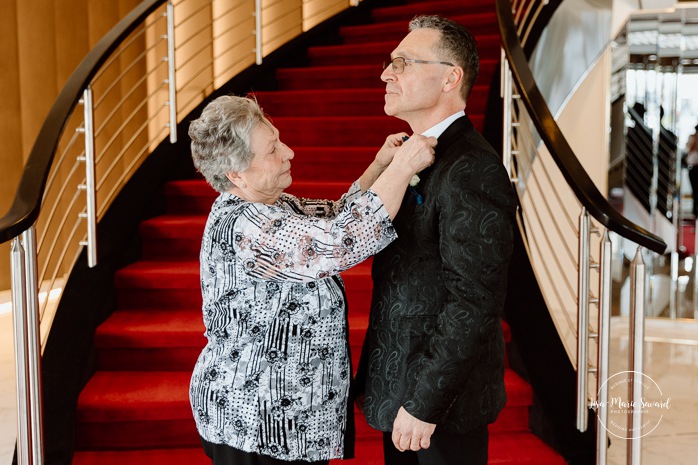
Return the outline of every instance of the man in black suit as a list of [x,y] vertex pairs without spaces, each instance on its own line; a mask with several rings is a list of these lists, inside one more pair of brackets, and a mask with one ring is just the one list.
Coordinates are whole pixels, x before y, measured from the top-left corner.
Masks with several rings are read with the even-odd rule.
[[383,431],[386,464],[410,465],[487,464],[488,424],[496,419],[505,402],[504,376],[504,344],[500,319],[506,292],[507,272],[512,249],[516,202],[510,180],[496,152],[480,135],[464,112],[467,97],[478,74],[479,60],[474,39],[466,29],[452,21],[434,16],[413,18],[408,34],[393,52],[381,77],[386,84],[385,113],[407,121],[415,134],[438,137],[435,163],[414,178],[394,223],[399,238],[373,259],[374,286],[370,319],[357,380],[365,414],[370,426]]

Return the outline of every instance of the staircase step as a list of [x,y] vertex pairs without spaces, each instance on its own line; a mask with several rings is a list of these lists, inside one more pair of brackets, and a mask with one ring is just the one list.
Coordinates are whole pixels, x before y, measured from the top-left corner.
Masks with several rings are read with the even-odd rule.
[[271,115],[273,120],[281,116],[372,116],[383,115],[385,88],[381,87],[354,89],[335,89],[332,93],[324,90],[303,90],[260,92],[254,93],[258,101],[265,111]]
[[489,451],[488,465],[564,465],[567,463],[561,456],[533,434],[529,432],[521,432],[517,433],[497,434],[490,434],[488,453]]
[[[90,380],[79,397],[77,414],[78,434],[78,449],[89,450],[104,448],[120,449],[130,445],[139,447],[194,446],[198,444],[188,398],[188,389],[191,371],[98,371]],[[532,394],[527,384],[522,382],[510,369],[505,371],[508,401],[499,418],[516,418],[519,410],[528,408]],[[489,427],[493,435],[497,434],[527,431],[527,423],[516,425],[509,421],[502,424],[499,420]],[[374,433],[357,418],[357,436],[362,439]],[[132,437],[133,431],[138,431],[138,438]]]
[[[411,134],[409,126],[404,122],[395,118],[387,116],[355,117],[333,117],[302,117],[294,118],[290,117],[274,118],[274,125],[278,128],[285,143],[291,147],[297,146],[335,146],[369,146],[381,147],[386,137],[390,134],[403,131]],[[484,116],[471,113],[470,118],[477,129],[481,130],[484,122]],[[304,130],[312,126],[316,130],[310,133]]]
[[155,259],[166,260],[179,260],[187,258],[194,259],[198,257],[203,233],[207,219],[207,215],[161,215],[142,222],[140,226],[140,234],[142,241],[142,258],[149,260]]
[[[305,90],[262,92],[257,92],[255,95],[265,111],[272,115],[274,120],[278,117],[295,117],[308,116],[315,117],[324,115],[343,116],[384,116],[385,88],[366,88],[364,89],[336,89],[331,92],[324,90]],[[481,85],[474,87],[468,100],[467,107],[470,114],[484,114],[489,86]]]
[[328,181],[352,183],[359,178],[374,159],[380,146],[364,147],[331,147],[317,146],[311,147],[299,146],[293,148],[295,154],[292,164],[294,182],[326,180]]
[[[179,309],[200,309],[202,304],[199,274],[199,262],[195,260],[185,261],[152,261],[142,260],[122,268],[116,273],[115,280],[117,292],[117,298],[120,308],[144,308],[149,307]],[[370,268],[370,261],[367,260],[348,270],[340,273],[347,287],[347,297],[352,308],[365,308],[366,302],[370,302],[371,287]]]
[[279,68],[276,73],[280,90],[305,89],[334,89],[365,88],[374,87],[384,89],[386,85],[380,79],[382,71],[381,62],[365,65],[337,66],[321,66],[297,68]]
[[[98,369],[108,371],[185,371],[193,369],[195,363],[206,342],[204,335],[205,330],[200,309],[152,309],[120,310],[113,313],[96,331],[95,342]],[[349,340],[354,371],[357,367],[363,342],[368,324],[368,313],[370,302],[370,290],[361,294],[361,289],[353,289],[349,298],[351,310],[349,321]],[[370,280],[370,276],[366,273],[365,280]],[[364,265],[364,272],[371,270]]]
[[164,308],[190,309],[201,308],[202,302],[199,277],[199,261],[154,261],[141,260],[118,270],[115,276],[115,284],[117,292],[117,301],[120,308],[143,308],[147,307]]
[[[393,40],[398,42],[402,40],[408,32],[408,24],[406,20],[383,22],[369,25],[347,26],[341,28],[340,32],[345,44],[355,44],[377,42]],[[447,15],[449,18],[463,25],[474,35],[491,34],[492,30],[497,30],[498,24],[494,4],[492,4],[492,9],[485,12],[472,14],[461,14],[463,9],[462,4],[458,14]]]
[[390,54],[399,43],[398,39],[385,42],[375,42],[363,44],[320,46],[310,47],[308,50],[308,56],[311,66],[363,65],[374,65],[378,71],[378,78],[382,70],[382,63],[389,58]]
[[172,465],[211,465],[211,459],[205,455],[203,450],[200,446],[189,448],[154,449],[111,451],[77,451],[73,456],[72,465],[159,465],[163,464]]
[[97,330],[95,335],[98,369],[110,371],[130,370],[135,371],[181,371],[192,370],[197,358],[206,342],[203,334],[205,330],[200,309],[149,309],[136,310],[120,310],[112,314]]
[[495,433],[525,432],[529,431],[529,417],[528,412],[532,402],[533,394],[530,385],[524,381],[521,377],[512,370],[507,368],[504,373],[505,385],[507,400],[505,407],[500,413],[496,421],[489,426],[490,432]]
[[107,372],[97,371],[86,385],[78,399],[76,438],[76,450],[83,450],[179,447],[191,447],[200,446],[200,441],[196,429],[188,399],[188,388],[191,375],[190,371],[172,372],[150,371]]
[[[185,180],[171,182],[166,189],[168,198],[169,210],[179,213],[208,213],[214,200],[219,195],[203,180]],[[294,181],[287,191],[289,193],[299,197],[309,198],[338,200],[343,194],[347,192],[353,181],[333,182]]]
[[[279,130],[281,139],[290,147],[303,146],[373,146],[377,149],[382,145],[389,134],[404,131],[410,133],[410,128],[405,122],[392,117],[383,115],[379,116],[366,116],[362,117],[340,116],[314,117],[273,117],[274,126]],[[307,129],[313,127],[313,132]]]
[[[323,46],[309,47],[308,52],[311,66],[364,65],[374,64],[380,67],[384,61],[388,59],[391,53],[399,43],[398,40],[358,44]],[[481,59],[496,59],[500,54],[501,41],[499,35],[482,35],[476,37],[478,51]]]
[[[163,463],[170,465],[210,465],[211,461],[203,452],[200,446],[190,448],[154,449],[119,451],[78,451],[73,455],[72,465],[149,465]],[[566,463],[562,457],[553,451],[534,435],[530,433],[517,433],[508,435],[494,434],[490,436],[488,463],[492,465],[562,465]],[[355,459],[357,464],[366,465],[383,465],[382,433],[376,432],[371,438],[362,438],[361,447],[357,447]],[[331,465],[339,465],[345,462],[338,460],[332,460]]]
[[[175,215],[183,215],[187,214],[202,215],[209,213],[212,204],[219,194],[214,191],[204,180],[182,180],[169,183],[165,188],[168,208],[169,213]],[[287,191],[289,193],[299,197],[338,200],[349,188],[355,179],[339,182],[294,181]]]
[[[332,89],[385,88],[385,84],[380,79],[382,71],[382,63],[388,57],[383,57],[379,63],[367,65],[354,65],[320,66],[300,68],[285,68],[277,70],[277,76],[280,90],[301,90],[305,89],[322,90]],[[498,58],[480,58],[480,72],[476,84],[489,85],[499,61]]]
[[376,8],[372,11],[372,16],[375,22],[381,22],[404,21],[406,26],[408,22],[416,15],[423,14],[447,16],[447,17],[467,13],[473,14],[487,11],[491,12],[495,11],[495,5],[494,0],[469,0],[466,2],[455,0],[447,0],[445,1],[437,1],[431,2],[421,1],[400,6]]

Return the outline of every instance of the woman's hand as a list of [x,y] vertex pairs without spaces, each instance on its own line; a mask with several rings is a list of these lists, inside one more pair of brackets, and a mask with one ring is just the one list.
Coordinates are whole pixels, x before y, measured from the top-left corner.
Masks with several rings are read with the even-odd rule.
[[421,135],[413,135],[398,148],[391,162],[376,180],[371,187],[376,194],[380,197],[391,219],[395,217],[399,208],[409,182],[413,175],[434,163],[434,148],[437,143],[437,139],[433,137],[425,137]]
[[406,133],[402,132],[400,133],[392,134],[387,137],[383,145],[378,152],[375,158],[375,161],[380,168],[384,169],[391,163],[396,152],[402,145],[404,140],[410,136]]
[[403,169],[408,170],[410,177],[431,165],[434,161],[434,148],[437,143],[437,139],[433,137],[427,137],[420,135],[412,135],[406,142],[402,143],[395,153],[392,163],[397,163]]
[[395,154],[405,140],[409,137],[407,133],[402,132],[400,133],[392,134],[387,137],[382,147],[380,148],[373,161],[362,175],[359,180],[360,189],[365,192],[391,163]]

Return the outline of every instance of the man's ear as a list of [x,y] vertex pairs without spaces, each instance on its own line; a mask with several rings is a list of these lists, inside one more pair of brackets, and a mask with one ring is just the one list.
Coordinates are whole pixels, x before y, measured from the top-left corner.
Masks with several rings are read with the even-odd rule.
[[454,66],[448,75],[445,84],[444,82],[443,92],[458,91],[464,78],[464,73],[463,69],[459,66]]

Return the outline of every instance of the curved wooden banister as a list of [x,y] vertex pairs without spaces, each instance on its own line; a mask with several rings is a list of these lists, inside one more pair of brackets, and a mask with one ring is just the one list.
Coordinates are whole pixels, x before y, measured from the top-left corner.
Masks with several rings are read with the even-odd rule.
[[164,4],[167,0],[144,0],[103,37],[84,59],[69,78],[45,119],[26,163],[12,205],[8,211],[0,220],[0,244],[9,241],[21,234],[34,224],[39,214],[47,179],[58,143],[66,122],[82,96],[84,90],[101,67],[129,34],[142,24],[146,17]]
[[630,221],[618,212],[599,191],[579,161],[563,135],[548,107],[535,81],[517,33],[510,0],[496,0],[497,13],[503,48],[510,65],[513,79],[518,89],[522,100],[541,138],[546,145],[566,181],[580,202],[592,216],[609,230],[642,246],[657,253],[663,253],[667,246],[661,238]]

